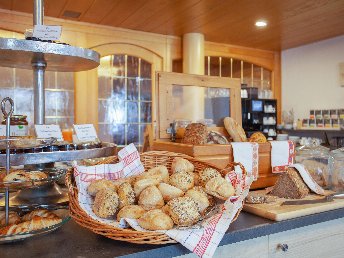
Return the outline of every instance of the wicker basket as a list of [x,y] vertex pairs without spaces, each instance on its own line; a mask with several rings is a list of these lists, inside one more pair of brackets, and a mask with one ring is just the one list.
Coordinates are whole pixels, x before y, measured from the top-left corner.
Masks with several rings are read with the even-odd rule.
[[[153,232],[142,232],[131,229],[116,228],[102,223],[91,218],[80,206],[78,200],[78,190],[75,183],[73,172],[69,171],[66,176],[66,183],[69,189],[70,213],[71,217],[80,225],[96,233],[115,240],[124,241],[139,244],[164,244],[175,243],[177,242],[163,233]],[[181,157],[186,159],[193,163],[195,167],[195,172],[199,172],[205,168],[210,167],[217,169],[216,167],[183,154],[161,151],[153,151],[149,152],[145,152],[139,156],[146,170],[161,165],[165,165],[170,171],[172,160],[176,157]],[[117,157],[110,159],[106,159],[107,164],[117,162]],[[232,163],[231,166],[239,165],[245,174],[246,171],[243,166],[238,163]],[[228,168],[221,171],[223,175],[229,172]],[[233,220],[235,221],[241,210],[239,210]],[[101,161],[100,164],[105,162]]]

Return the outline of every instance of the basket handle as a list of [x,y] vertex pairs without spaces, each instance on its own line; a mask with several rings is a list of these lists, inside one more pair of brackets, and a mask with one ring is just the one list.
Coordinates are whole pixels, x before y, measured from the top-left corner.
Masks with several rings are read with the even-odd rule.
[[231,171],[227,171],[230,169],[234,169],[235,166],[239,166],[242,171],[243,175],[247,175],[247,172],[244,166],[239,162],[229,162],[226,167],[221,170],[220,173],[224,176],[225,176]]

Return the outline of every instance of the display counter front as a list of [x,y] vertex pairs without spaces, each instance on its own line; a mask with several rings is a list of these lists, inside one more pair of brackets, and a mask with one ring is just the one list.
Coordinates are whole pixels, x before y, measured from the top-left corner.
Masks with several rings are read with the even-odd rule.
[[[265,257],[309,257],[343,257],[344,247],[344,208],[279,222],[268,220],[242,211],[236,222],[232,223],[220,244],[214,256],[215,257]],[[65,226],[50,234],[40,236],[24,241],[2,245],[0,249],[0,258],[25,257],[51,257],[93,257],[148,257],[152,258],[185,256],[197,257],[180,244],[162,245],[140,245],[117,241],[95,234],[88,230],[79,226],[73,221],[69,221]]]

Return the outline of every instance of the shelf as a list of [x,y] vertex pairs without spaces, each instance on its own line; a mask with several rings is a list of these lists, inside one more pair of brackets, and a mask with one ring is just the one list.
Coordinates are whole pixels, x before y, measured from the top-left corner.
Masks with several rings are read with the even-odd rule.
[[61,44],[60,44],[29,40],[21,40],[10,38],[0,38],[0,65],[2,66],[15,68],[32,69],[31,62],[47,62],[46,71],[72,72],[76,72],[88,70],[98,67],[100,58],[99,54],[95,51],[88,49]]

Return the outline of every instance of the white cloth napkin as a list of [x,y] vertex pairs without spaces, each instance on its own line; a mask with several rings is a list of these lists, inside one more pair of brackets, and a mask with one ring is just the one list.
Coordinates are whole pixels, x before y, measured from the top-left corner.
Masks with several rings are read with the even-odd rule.
[[299,173],[303,180],[310,189],[314,192],[320,195],[325,195],[325,192],[323,188],[317,184],[303,164],[297,164],[299,163],[291,165],[291,167],[294,167]]
[[294,145],[292,141],[271,141],[271,159],[272,173],[276,173],[285,172],[288,166],[292,165],[293,164],[294,152]]
[[[231,145],[232,145],[234,161],[236,162],[240,162],[245,168],[248,175],[252,175],[255,181],[258,177],[258,160],[259,156],[258,152],[259,148],[259,144],[257,143],[243,142],[232,142]],[[236,174],[241,173],[241,171],[240,167],[236,166],[235,169]]]

